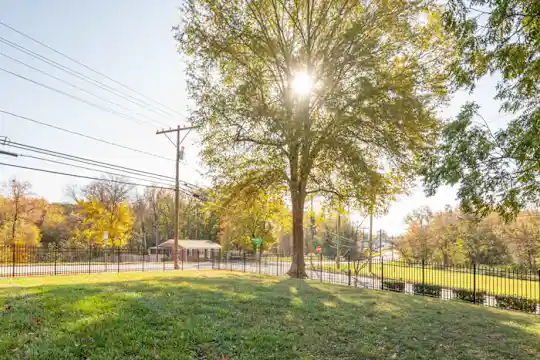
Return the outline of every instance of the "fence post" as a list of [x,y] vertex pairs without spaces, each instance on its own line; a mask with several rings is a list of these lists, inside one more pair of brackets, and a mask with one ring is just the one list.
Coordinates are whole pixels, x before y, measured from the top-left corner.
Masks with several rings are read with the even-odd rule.
[[348,275],[348,286],[351,286],[351,273],[350,262],[351,258],[349,253],[348,255],[348,273],[347,271]]
[[199,271],[200,269],[200,260],[199,255],[200,257],[199,249],[197,249],[197,267]]
[[476,302],[476,263],[473,263],[473,304],[477,303]]
[[145,252],[143,249],[142,253],[143,261],[143,265],[142,270],[144,273],[145,269]]
[[243,272],[246,272],[246,253],[247,252],[243,251]]
[[276,253],[276,276],[279,276],[279,253]]
[[384,290],[384,284],[383,286],[384,280],[384,262],[382,257],[380,258],[381,272],[381,290]]
[[323,266],[322,258],[323,256],[321,251],[320,256],[320,282],[324,281],[323,280],[323,268],[322,264]]
[[[538,295],[540,299],[540,268],[538,268],[538,273],[537,271],[538,279]],[[539,312],[538,312],[540,315],[540,300],[537,305],[538,309]]]
[[424,295],[425,291],[425,260],[426,259],[422,258],[422,295]]
[[91,261],[92,249],[90,245],[89,246],[89,250],[88,257],[89,255],[88,262],[88,272],[90,275],[91,271]]
[[54,249],[54,274],[57,275],[57,255],[58,249],[56,248],[58,248],[57,244],[55,244]]
[[117,250],[117,271],[119,274],[120,268],[120,248],[118,245]]
[[15,267],[16,255],[15,253],[16,249],[16,245],[14,244],[12,244],[12,277],[15,277]]

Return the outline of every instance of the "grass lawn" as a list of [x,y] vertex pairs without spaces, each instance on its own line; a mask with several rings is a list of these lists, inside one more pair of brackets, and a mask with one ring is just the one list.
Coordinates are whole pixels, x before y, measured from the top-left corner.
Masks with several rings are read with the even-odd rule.
[[[499,276],[483,275],[476,274],[476,290],[485,292],[492,295],[504,295],[519,296],[525,298],[536,300],[540,300],[540,282],[533,280],[524,280],[517,278],[507,278]],[[373,263],[371,274],[366,263],[361,264],[362,268],[359,272],[359,276],[375,276],[380,279],[382,273],[385,279],[401,280],[411,283],[422,283],[422,268],[417,266],[409,266],[404,262],[385,262],[381,270],[381,263]],[[437,270],[425,268],[424,273],[424,281],[428,284],[439,285],[445,288],[454,289],[462,289],[473,290],[474,286],[474,275],[468,272],[464,272],[443,270]],[[323,270],[331,272],[347,272],[348,268],[347,263],[342,263],[339,271],[335,264],[323,265]],[[312,267],[318,271],[321,267],[314,261],[312,265],[308,262],[308,266]],[[351,262],[351,272],[354,276],[354,266]]]
[[373,290],[358,289],[276,277],[262,277],[234,272],[202,271],[201,272],[100,274],[0,280],[0,333],[0,359],[230,359],[506,359],[540,359],[540,317],[459,303]]

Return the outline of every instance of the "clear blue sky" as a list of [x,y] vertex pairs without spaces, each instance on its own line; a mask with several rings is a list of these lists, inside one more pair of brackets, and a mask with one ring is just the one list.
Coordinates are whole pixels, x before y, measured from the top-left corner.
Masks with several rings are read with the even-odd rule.
[[[39,0],[0,0],[0,20],[32,36],[125,84],[183,113],[187,112],[187,100],[183,61],[177,51],[170,28],[179,22],[178,10],[179,0],[95,0],[91,1]],[[155,127],[137,124],[99,110],[13,77],[0,71],[0,109],[37,119],[49,123],[169,157],[174,157],[174,147],[162,136],[155,135]],[[169,175],[174,175],[174,163],[101,144],[0,114],[0,136],[7,136],[14,141],[94,159]],[[435,197],[425,198],[420,187],[407,197],[403,197],[391,206],[389,214],[375,223],[394,235],[404,229],[403,217],[414,208],[427,204],[434,210],[442,209],[445,204],[455,205],[455,190],[442,188]],[[68,184],[80,183],[74,179],[0,166],[0,183],[14,176],[32,183],[34,193],[53,201],[66,201],[65,189]],[[441,111],[444,117],[454,116],[465,101],[473,99],[481,104],[483,114],[496,128],[506,121],[498,113],[498,104],[493,101],[495,79],[488,78],[481,82],[473,95],[462,92],[457,94],[448,108]],[[111,95],[104,92],[5,45],[0,42],[0,51],[112,100]],[[86,94],[75,91],[68,86],[0,56],[1,67],[98,103],[102,102]],[[181,178],[188,181],[205,183],[198,172],[198,149],[195,136],[190,136],[186,144],[186,159],[181,167]],[[44,48],[0,26],[0,36],[90,75],[94,75]],[[29,159],[14,159],[0,156],[0,161],[90,175],[95,174]],[[130,114],[134,116],[139,112],[172,125],[185,123],[182,116],[163,118],[118,98],[115,101],[133,110]]]
[[[161,0],[156,2],[125,0],[72,1],[0,0],[0,20],[87,64],[121,82],[167,105],[185,113],[186,96],[181,57],[177,53],[171,27],[178,22],[178,1]],[[9,111],[73,130],[170,157],[174,157],[174,149],[164,136],[155,134],[155,127],[138,124],[83,104],[4,73],[0,72],[0,109]],[[170,175],[174,175],[174,163],[142,155],[91,141],[0,114],[0,136],[7,136],[14,141],[95,159]],[[131,116],[143,111],[148,116],[172,125],[186,123],[182,117],[163,118],[72,77],[38,60],[0,43],[0,52],[4,53],[92,91],[132,109]],[[54,201],[66,200],[64,193],[65,186],[77,181],[68,178],[0,167],[0,181],[14,176],[31,181],[35,193]],[[7,69],[94,102],[104,103],[99,100],[0,56],[0,67]],[[77,65],[1,26],[0,36],[81,71]],[[198,150],[188,146],[185,163],[182,167],[182,179],[194,181],[198,179],[196,172]],[[26,159],[8,159],[4,156],[3,160],[27,166],[43,167],[78,173],[82,171]],[[96,76],[85,70],[81,70],[88,75]]]

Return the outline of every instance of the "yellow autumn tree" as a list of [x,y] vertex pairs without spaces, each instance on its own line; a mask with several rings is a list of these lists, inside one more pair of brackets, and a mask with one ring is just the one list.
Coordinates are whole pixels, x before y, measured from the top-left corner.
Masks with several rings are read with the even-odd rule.
[[39,244],[41,237],[37,224],[41,221],[43,210],[46,204],[45,200],[30,196],[31,184],[28,182],[18,180],[14,178],[6,183],[4,187],[7,189],[7,197],[0,196],[0,244],[6,245],[29,246],[33,246]]
[[[127,244],[131,236],[134,222],[134,217],[130,208],[126,202],[122,202],[118,204],[113,208],[109,210],[99,201],[95,199],[91,199],[87,201],[81,200],[77,201],[77,212],[81,219],[76,234],[76,238],[80,241],[99,247],[110,246],[123,246]],[[105,241],[105,233],[109,235]]]
[[226,251],[232,248],[256,251],[252,239],[261,237],[262,243],[259,248],[260,251],[268,250],[277,240],[281,234],[289,232],[291,227],[290,213],[286,206],[283,196],[283,189],[277,188],[270,188],[266,189],[254,188],[237,189],[224,187],[216,190],[213,201],[208,202],[206,211],[215,211],[221,216],[220,233],[220,242]]

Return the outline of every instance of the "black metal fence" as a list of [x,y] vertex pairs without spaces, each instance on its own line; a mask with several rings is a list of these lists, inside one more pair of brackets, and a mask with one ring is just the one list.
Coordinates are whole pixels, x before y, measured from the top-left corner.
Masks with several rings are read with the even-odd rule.
[[[482,265],[462,266],[449,266],[421,261],[396,260],[382,257],[369,258],[352,258],[348,257],[332,258],[319,255],[306,255],[305,260],[306,278],[326,283],[399,292],[440,298],[446,300],[458,300],[486,306],[517,310],[540,315],[540,269],[528,271],[510,270]],[[165,271],[175,269],[170,253],[149,254],[147,249],[111,248],[72,248],[11,246],[0,246],[0,277],[15,277],[114,272],[151,271]],[[279,254],[259,255],[250,253],[195,250],[179,251],[179,268],[187,270],[208,269],[215,269],[246,272],[275,276],[286,276],[291,264],[291,257]]]
[[[174,265],[170,253],[165,252],[151,255],[146,249],[137,249],[113,247],[107,248],[68,248],[3,245],[0,248],[0,278],[9,277],[42,276],[68,274],[83,274],[113,272],[142,271],[159,271],[174,270]],[[179,268],[196,269],[211,268],[211,260],[208,252],[196,250],[186,251],[179,251]]]
[[[315,255],[307,255],[305,259],[306,276],[309,279],[327,283],[429,296],[447,300],[463,301],[485,306],[523,311],[540,315],[540,270],[525,271],[509,270],[500,268],[474,264],[470,266],[449,266],[421,261],[396,260],[378,257],[372,259],[343,257],[338,259]],[[256,273],[274,276],[286,276],[291,264],[291,257],[279,255],[258,255],[246,253],[216,253],[213,258],[212,267],[216,269]]]

